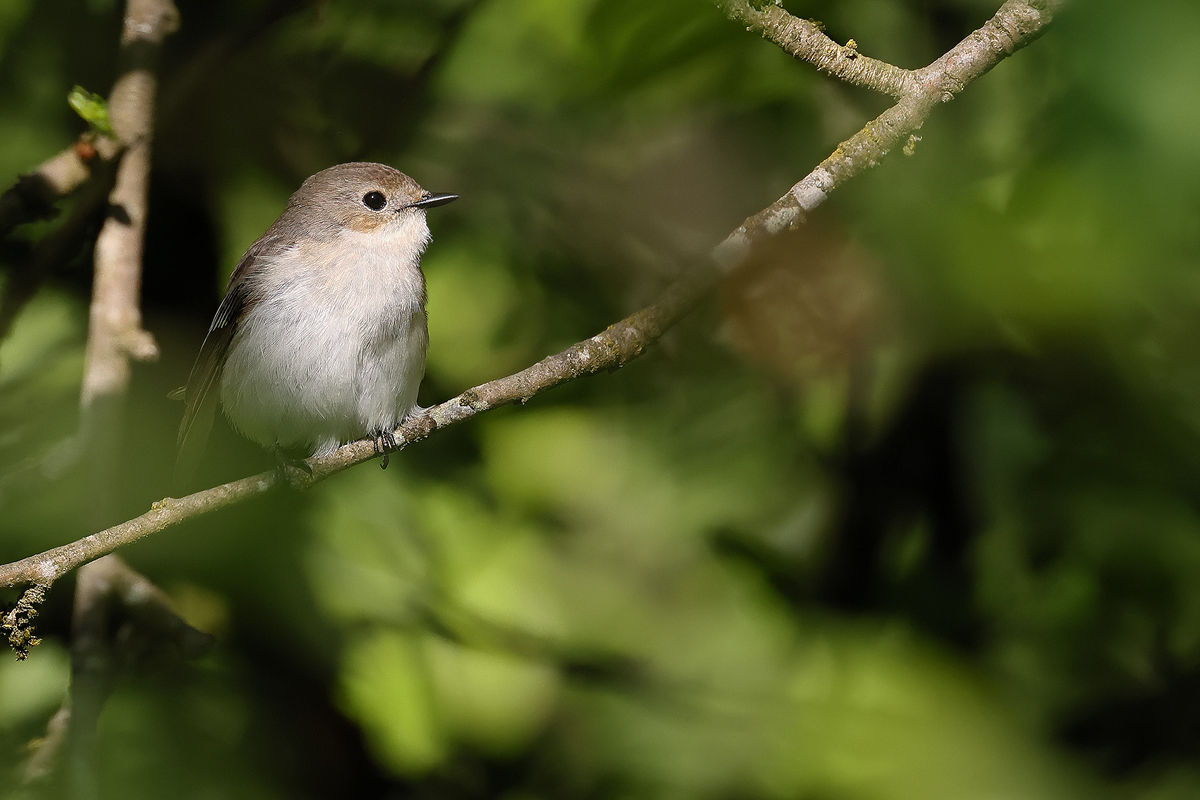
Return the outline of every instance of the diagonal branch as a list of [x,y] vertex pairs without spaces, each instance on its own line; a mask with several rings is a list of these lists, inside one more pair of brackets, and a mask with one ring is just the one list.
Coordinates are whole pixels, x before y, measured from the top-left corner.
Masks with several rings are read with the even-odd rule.
[[[834,189],[866,169],[874,166],[906,137],[920,128],[936,104],[950,101],[969,84],[1005,58],[1041,36],[1063,0],[1008,0],[989,21],[927,67],[914,71],[903,71],[905,79],[889,87],[875,86],[882,91],[898,90],[898,102],[840,145],[819,166],[768,207],[749,218],[714,250],[714,259],[728,272],[744,262],[756,238],[773,235],[803,220],[803,213],[817,208]],[[759,12],[746,0],[715,0],[734,19],[757,27],[793,53],[821,67],[827,49],[817,36],[832,44],[813,24],[796,19],[774,4]],[[845,67],[846,75],[831,73],[865,86],[865,76]],[[813,27],[806,37],[787,37],[786,31]],[[870,75],[893,75],[898,74],[871,67]]]
[[[467,390],[453,399],[409,417],[394,434],[399,449],[426,438],[435,432],[506,404],[526,401],[540,393],[581,376],[619,368],[640,354],[687,313],[699,297],[717,281],[716,270],[706,269],[673,285],[659,302],[638,312],[598,334],[517,373]],[[29,583],[47,586],[77,566],[178,523],[267,492],[279,484],[277,472],[266,472],[179,498],[169,498],[156,502],[150,511],[134,519],[52,550],[0,567],[0,587]],[[346,444],[329,456],[307,460],[313,474],[296,479],[303,488],[378,455],[370,438]]]
[[[783,198],[747,220],[714,250],[712,263],[670,286],[659,301],[589,338],[520,372],[468,390],[454,398],[408,418],[394,434],[399,448],[421,440],[440,430],[507,403],[524,402],[546,390],[585,375],[619,368],[640,354],[687,314],[703,294],[747,258],[754,241],[801,221],[803,212],[818,207],[832,190],[874,164],[905,136],[918,128],[935,105],[946,101],[1009,54],[1023,47],[1043,32],[1057,3],[1008,0],[991,20],[930,66],[912,73],[916,87],[894,106],[841,145]],[[277,473],[266,472],[179,498],[165,498],[140,517],[26,559],[0,566],[0,587],[31,583],[47,585],[79,565],[183,521],[265,493],[278,485]],[[308,459],[313,475],[296,478],[305,487],[377,455],[370,438],[349,443],[327,457]],[[738,9],[753,8],[746,3],[730,0],[722,5],[738,20]]]
[[838,44],[824,33],[823,24],[795,17],[780,6],[770,3],[758,9],[748,0],[713,0],[729,17],[747,25],[747,30],[757,32],[795,57],[811,64],[821,71],[846,82],[885,93],[898,99],[916,89],[916,82],[913,72],[876,59],[860,55],[853,39],[845,46]]

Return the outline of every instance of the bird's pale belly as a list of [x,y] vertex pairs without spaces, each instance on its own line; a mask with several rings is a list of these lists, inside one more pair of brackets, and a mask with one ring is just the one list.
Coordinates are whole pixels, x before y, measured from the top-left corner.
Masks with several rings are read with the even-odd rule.
[[271,300],[264,301],[250,311],[232,344],[223,375],[221,397],[226,416],[245,436],[265,446],[323,456],[342,443],[395,427],[416,405],[417,392],[424,370],[427,336],[424,312],[418,307],[380,302],[378,296],[368,305],[323,306],[314,315],[312,302],[290,302],[287,293],[279,293]]

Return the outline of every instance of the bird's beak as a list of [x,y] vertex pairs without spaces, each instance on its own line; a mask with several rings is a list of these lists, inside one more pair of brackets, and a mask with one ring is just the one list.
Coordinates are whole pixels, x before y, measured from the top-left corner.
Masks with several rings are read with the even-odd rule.
[[453,194],[444,194],[430,193],[420,200],[404,207],[407,208],[414,208],[427,209],[447,204],[457,199],[460,196]]

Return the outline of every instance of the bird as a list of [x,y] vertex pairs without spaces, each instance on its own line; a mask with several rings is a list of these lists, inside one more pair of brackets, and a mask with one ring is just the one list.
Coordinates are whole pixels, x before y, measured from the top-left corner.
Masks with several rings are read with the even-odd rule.
[[201,459],[218,400],[234,430],[275,453],[281,465],[331,453],[345,442],[370,436],[386,461],[388,448],[396,445],[391,432],[417,408],[417,392],[424,373],[428,336],[425,283],[419,260],[431,238],[425,211],[458,199],[458,195],[430,193],[407,175],[382,163],[352,162],[329,167],[309,177],[290,198],[281,215],[238,261],[183,389],[185,408],[177,440],[176,481],[191,475]]

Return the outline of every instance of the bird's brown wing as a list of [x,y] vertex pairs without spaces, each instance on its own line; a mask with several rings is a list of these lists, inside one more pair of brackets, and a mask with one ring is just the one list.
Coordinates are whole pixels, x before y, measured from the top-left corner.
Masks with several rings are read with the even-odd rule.
[[262,253],[277,242],[264,236],[251,247],[238,263],[230,280],[227,292],[215,315],[190,374],[184,393],[185,409],[178,435],[175,480],[177,487],[193,474],[200,461],[212,426],[219,395],[218,387],[231,343],[245,314],[254,303],[247,279],[263,265]]

